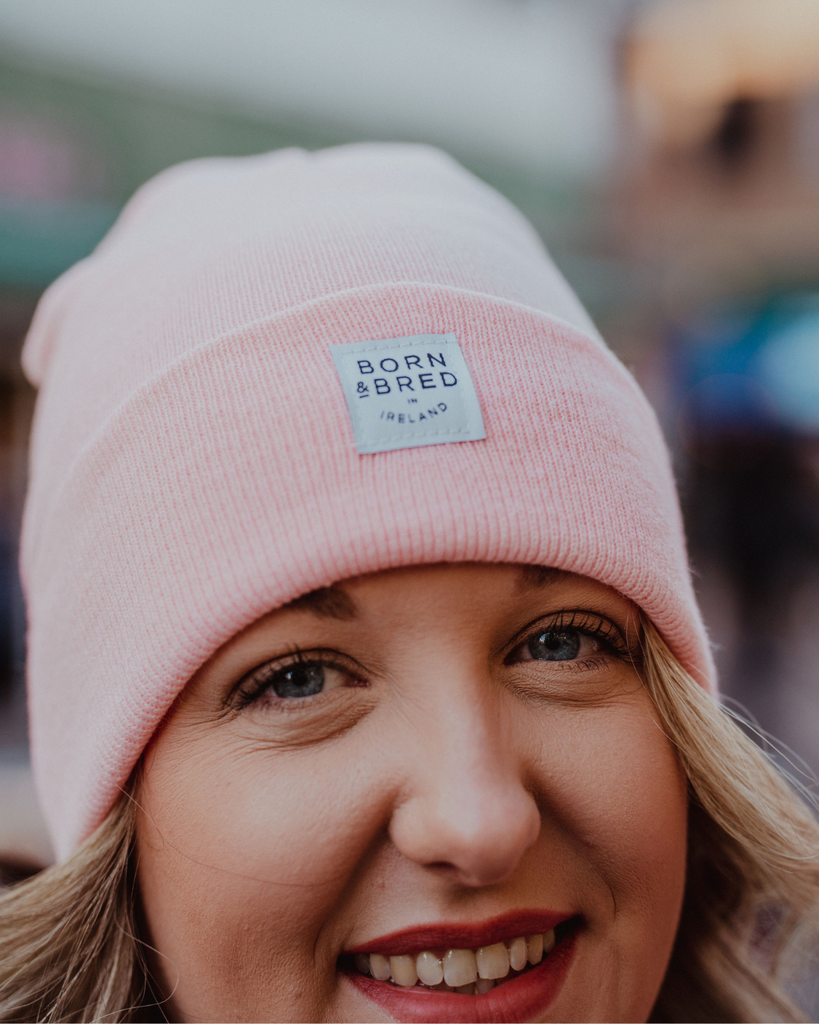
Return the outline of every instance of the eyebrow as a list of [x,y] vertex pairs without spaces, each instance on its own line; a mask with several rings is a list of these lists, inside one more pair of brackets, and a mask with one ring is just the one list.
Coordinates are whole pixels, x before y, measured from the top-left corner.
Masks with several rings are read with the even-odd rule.
[[[331,586],[317,589],[295,599],[284,606],[289,610],[307,611],[321,618],[327,618],[342,621],[349,621],[357,616],[358,610],[356,603],[350,595],[335,587]],[[552,567],[526,565],[520,567],[520,575],[519,584],[522,589],[541,589],[549,587],[568,575],[565,571]]]
[[520,573],[519,584],[521,589],[533,588],[537,589],[546,588],[558,582],[569,575],[566,571],[551,567],[531,565],[520,566]]
[[352,597],[343,591],[331,586],[315,590],[291,601],[284,607],[290,610],[304,610],[322,618],[328,618],[343,621],[348,621],[356,617],[358,611],[356,603]]

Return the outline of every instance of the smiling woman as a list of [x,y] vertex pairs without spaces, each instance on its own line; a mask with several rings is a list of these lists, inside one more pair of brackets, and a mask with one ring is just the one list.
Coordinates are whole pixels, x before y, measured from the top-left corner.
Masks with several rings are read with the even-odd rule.
[[[714,699],[712,664],[690,585],[672,478],[655,419],[629,375],[611,356],[525,223],[503,200],[439,154],[419,147],[364,147],[195,164],[168,172],[136,197],[101,250],[54,287],[44,301],[26,348],[27,371],[42,384],[23,552],[30,617],[29,681],[39,790],[63,861],[0,899],[0,1020],[461,1021],[800,1019],[784,988],[791,953],[817,916],[819,834],[810,813]],[[422,425],[405,390],[375,385],[402,367],[446,366],[446,407]]]
[[[381,572],[335,587],[350,611],[340,618],[305,603],[273,613],[232,640],[195,676],[145,752],[137,825],[140,877],[149,933],[162,954],[155,971],[173,1014],[255,1020],[264,1006],[276,1006],[284,1019],[366,1020],[375,1006],[397,1020],[529,1019],[549,1010],[572,971],[559,1014],[605,1020],[616,1006],[630,1020],[647,1016],[668,963],[684,888],[687,796],[684,777],[635,667],[639,619],[631,602],[591,579],[558,574],[545,586],[532,585],[523,571],[510,566],[442,565]],[[207,905],[209,926],[185,912],[196,901]],[[214,964],[209,952],[217,946],[225,952]],[[178,976],[183,959],[193,968]]]

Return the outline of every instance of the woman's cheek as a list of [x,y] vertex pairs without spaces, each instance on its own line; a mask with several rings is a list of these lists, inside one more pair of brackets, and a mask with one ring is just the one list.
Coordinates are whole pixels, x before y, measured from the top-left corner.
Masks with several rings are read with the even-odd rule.
[[540,786],[546,803],[564,826],[593,850],[609,851],[612,866],[633,864],[642,873],[645,866],[655,862],[676,867],[685,860],[685,842],[687,811],[687,783],[672,746],[661,729],[649,699],[641,692],[614,704],[561,710],[541,728],[540,759]]
[[[641,697],[625,704],[561,713],[558,744],[543,743],[541,766],[544,793],[556,825],[588,872],[588,891],[605,889],[607,898],[595,900],[595,911],[588,916],[583,941],[587,953],[575,965],[581,975],[589,967],[588,983],[597,985],[603,1006],[629,1007],[623,1019],[646,1020],[661,985],[674,942],[685,887],[687,818],[687,785],[672,747],[653,717],[653,706]],[[583,992],[583,982],[573,990]]]
[[354,762],[347,737],[325,748],[283,751],[216,735],[200,745],[201,757],[189,752],[183,767],[170,754],[167,765],[156,760],[152,770],[177,775],[176,785],[152,787],[149,775],[143,788],[143,801],[150,805],[154,827],[182,856],[197,864],[282,887],[332,883],[349,863],[354,864],[381,823],[382,804],[374,774],[364,786],[359,772],[349,770]]
[[332,924],[332,910],[382,822],[377,785],[364,789],[360,775],[350,771],[351,758],[342,738],[336,750],[281,752],[212,738],[182,765],[171,748],[155,751],[140,795],[144,811],[139,825],[140,883],[152,940],[161,953],[160,968],[167,991],[176,990],[174,1004],[207,1016],[216,1007],[234,1013],[251,990],[255,999],[281,1000],[282,986],[294,997],[314,999],[314,1014],[329,996],[320,986],[334,978],[337,940]]

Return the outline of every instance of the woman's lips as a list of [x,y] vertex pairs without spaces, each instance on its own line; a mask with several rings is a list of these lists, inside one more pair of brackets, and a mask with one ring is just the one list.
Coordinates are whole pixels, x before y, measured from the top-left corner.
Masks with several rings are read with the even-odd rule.
[[519,936],[527,936],[550,931],[573,917],[573,913],[548,910],[523,910],[510,912],[480,922],[427,924],[399,930],[373,939],[346,950],[344,954],[369,953],[378,953],[386,956],[411,955],[432,949],[474,949],[512,940]]
[[[554,944],[533,967],[531,958],[524,967],[510,970],[497,981],[478,981],[456,991],[444,985],[434,988],[420,984],[410,985],[375,978],[354,969],[344,973],[355,987],[395,1019],[410,1022],[429,1022],[445,1020],[455,1022],[524,1021],[543,1013],[558,995],[573,957],[579,919],[560,915]],[[484,941],[478,949],[491,945],[487,940],[505,932],[510,923],[520,945],[519,923],[531,925],[535,918],[520,919],[516,927],[510,916],[472,926],[435,926],[398,933],[410,944],[402,948],[418,952],[418,938],[438,941],[421,943],[427,951],[434,945],[438,951],[449,945],[448,952],[468,953],[465,938],[477,935]],[[412,953],[396,953],[390,935],[377,940],[379,948],[392,953],[393,963],[411,960]],[[554,915],[538,915],[537,923],[554,921]],[[357,949],[369,951],[375,943],[366,943]],[[555,932],[546,932],[547,948]],[[458,941],[459,947],[449,946],[451,937]],[[365,954],[360,951],[356,960],[366,960]],[[460,994],[464,992],[481,992],[484,986],[483,994]],[[384,954],[376,954],[375,960],[384,959]],[[383,938],[389,939],[389,946],[383,945]],[[444,935],[447,941],[438,945]]]

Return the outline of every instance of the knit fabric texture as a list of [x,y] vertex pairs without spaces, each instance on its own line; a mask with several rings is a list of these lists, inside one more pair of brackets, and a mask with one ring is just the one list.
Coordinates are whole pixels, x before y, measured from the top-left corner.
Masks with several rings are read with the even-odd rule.
[[[681,520],[668,455],[653,412],[630,374],[610,352],[528,223],[505,199],[434,148],[370,143],[310,153],[292,149],[252,158],[196,160],[161,173],[136,194],[99,248],[50,287],[41,302],[24,349],[24,370],[39,388],[21,559],[28,610],[28,674],[33,762],[38,789],[59,858],[64,858],[104,819],[166,711],[196,670],[237,631],[296,597],[343,579],[398,566],[467,561],[553,566],[598,579],[633,600],[655,624],[679,659],[705,687],[714,685],[713,665],[689,578]],[[454,334],[476,387],[486,438],[359,455],[331,347],[360,341]]]

